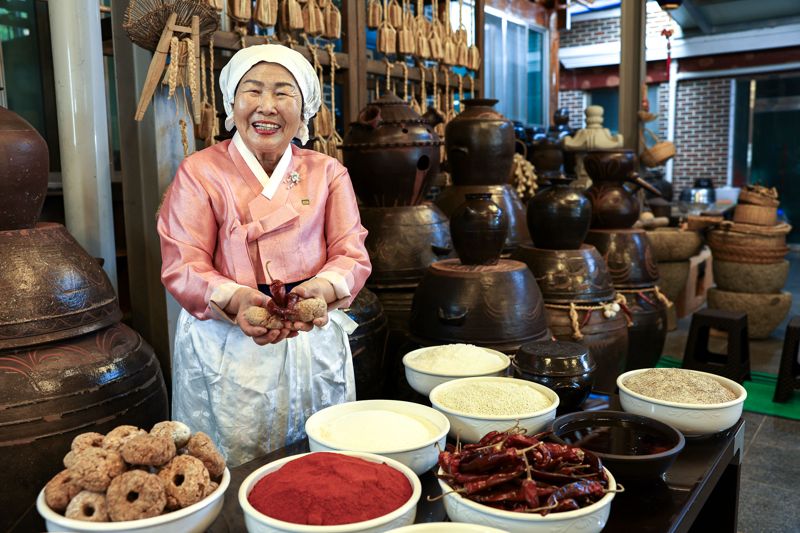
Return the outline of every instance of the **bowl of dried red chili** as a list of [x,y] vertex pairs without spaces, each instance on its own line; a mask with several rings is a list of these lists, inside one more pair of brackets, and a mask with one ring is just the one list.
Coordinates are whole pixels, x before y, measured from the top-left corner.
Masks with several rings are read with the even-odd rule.
[[377,533],[412,524],[415,518],[417,504],[421,494],[421,485],[419,479],[410,468],[396,461],[377,455],[360,452],[314,452],[287,457],[268,464],[251,473],[242,483],[238,495],[240,504],[244,512],[247,531],[253,533]]
[[449,445],[440,455],[437,476],[442,491],[445,510],[451,521],[485,525],[513,533],[578,531],[585,532],[600,532],[606,524],[615,493],[621,490],[608,470],[604,468],[596,455],[586,450],[563,444],[541,441],[541,435],[529,435],[522,427],[514,426],[504,431],[490,431],[474,444]]

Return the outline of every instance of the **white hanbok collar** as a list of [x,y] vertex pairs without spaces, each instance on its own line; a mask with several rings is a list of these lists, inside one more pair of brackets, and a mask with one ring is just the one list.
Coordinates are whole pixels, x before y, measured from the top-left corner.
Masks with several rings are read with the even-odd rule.
[[263,185],[262,195],[268,199],[272,199],[280,184],[284,178],[292,162],[292,147],[291,142],[287,147],[281,158],[273,171],[272,175],[268,175],[255,156],[245,144],[238,131],[234,133],[232,141],[240,153],[243,159],[258,180]]

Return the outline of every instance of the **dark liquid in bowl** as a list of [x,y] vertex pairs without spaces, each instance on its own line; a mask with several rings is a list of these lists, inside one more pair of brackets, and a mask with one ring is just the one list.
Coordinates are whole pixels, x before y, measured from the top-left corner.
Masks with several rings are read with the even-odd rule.
[[663,435],[651,429],[628,421],[616,420],[606,420],[594,425],[559,433],[559,437],[567,443],[596,452],[618,455],[648,455],[662,453],[672,448],[675,444]]

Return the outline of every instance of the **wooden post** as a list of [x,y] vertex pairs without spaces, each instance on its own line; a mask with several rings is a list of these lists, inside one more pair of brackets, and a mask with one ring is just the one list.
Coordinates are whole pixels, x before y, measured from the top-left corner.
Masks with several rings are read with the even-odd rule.
[[621,44],[619,102],[619,132],[623,135],[624,147],[635,150],[638,154],[638,112],[641,100],[641,85],[644,79],[645,67],[645,3],[638,0],[623,0],[621,8]]
[[343,119],[344,133],[347,132],[348,125],[356,120],[361,109],[367,105],[368,99],[366,79],[367,66],[366,51],[366,2],[359,0],[344,0],[343,21],[345,51],[348,55],[349,65],[345,73],[346,86],[343,93]]
[[559,59],[560,37],[558,26],[558,18],[557,11],[553,10],[549,15],[549,32],[550,36],[549,55],[549,89],[549,114],[544,119],[545,126],[549,126],[552,119],[558,109],[559,99],[560,77],[560,63]]
[[483,57],[479,69],[476,73],[475,86],[476,93],[472,98],[484,95],[484,88],[483,81],[484,77],[485,55],[485,47],[484,28],[485,18],[484,14],[485,0],[476,0],[475,5],[475,42]]

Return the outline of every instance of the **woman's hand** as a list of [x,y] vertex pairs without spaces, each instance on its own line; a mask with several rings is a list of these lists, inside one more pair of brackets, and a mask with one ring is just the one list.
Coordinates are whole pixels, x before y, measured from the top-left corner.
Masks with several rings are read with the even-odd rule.
[[[336,301],[335,290],[330,282],[321,278],[314,278],[297,286],[291,291],[304,299],[315,297],[322,299],[328,304]],[[294,322],[292,327],[297,330],[302,331],[310,331],[314,326],[321,327],[327,324],[328,320],[327,310],[324,316],[314,319],[312,323],[300,322]],[[328,310],[331,310],[329,305]]]
[[290,324],[288,321],[284,323],[285,328],[277,329],[269,329],[262,327],[250,325],[244,315],[245,310],[252,306],[266,307],[267,297],[259,291],[248,287],[241,287],[234,293],[225,309],[228,314],[235,316],[235,322],[247,336],[252,337],[255,343],[259,345],[273,344],[295,336],[299,333],[290,329]]

